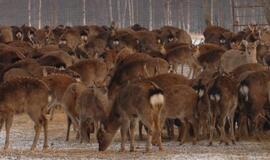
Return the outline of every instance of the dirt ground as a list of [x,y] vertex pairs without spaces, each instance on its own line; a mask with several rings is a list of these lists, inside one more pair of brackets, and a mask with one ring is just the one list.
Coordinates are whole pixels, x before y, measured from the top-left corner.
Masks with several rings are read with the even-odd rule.
[[49,121],[49,127],[48,131],[49,137],[49,148],[45,151],[42,150],[43,142],[43,132],[40,136],[38,147],[36,151],[31,152],[30,149],[34,135],[33,123],[28,116],[24,114],[15,116],[14,122],[12,128],[10,137],[11,141],[10,149],[7,151],[3,151],[3,147],[5,138],[5,129],[3,128],[0,134],[0,143],[1,147],[0,152],[0,159],[189,159],[212,159],[216,160],[231,159],[239,159],[243,160],[250,159],[261,159],[270,160],[270,139],[264,139],[261,143],[254,140],[247,140],[238,142],[236,145],[231,145],[227,146],[218,144],[216,141],[213,146],[207,146],[207,141],[200,141],[196,146],[189,143],[182,145],[175,141],[164,142],[164,151],[158,151],[158,147],[153,147],[152,153],[144,153],[145,141],[136,141],[136,152],[129,152],[129,143],[126,144],[127,151],[123,153],[119,152],[120,144],[119,133],[107,151],[103,152],[98,152],[98,145],[93,134],[91,144],[81,144],[75,140],[75,132],[71,130],[71,135],[69,143],[65,141],[66,127],[66,119],[65,114],[61,111],[57,111],[53,121]]

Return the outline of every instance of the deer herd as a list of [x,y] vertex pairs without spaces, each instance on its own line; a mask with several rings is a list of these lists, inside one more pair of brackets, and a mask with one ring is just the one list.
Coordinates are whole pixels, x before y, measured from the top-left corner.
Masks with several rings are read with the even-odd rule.
[[71,124],[77,134],[76,139],[80,142],[90,143],[90,135],[95,133],[99,147],[99,151],[104,151],[109,147],[119,129],[121,137],[121,151],[125,150],[125,140],[130,139],[130,151],[135,151],[135,131],[139,127],[139,138],[144,140],[143,131],[147,134],[145,150],[150,152],[152,145],[158,145],[159,151],[163,149],[162,142],[165,138],[174,139],[175,134],[174,127],[178,127],[178,139],[182,145],[190,135],[194,145],[200,140],[209,139],[209,145],[213,145],[213,138],[217,138],[226,145],[233,143],[246,136],[253,137],[260,141],[269,128],[270,110],[270,71],[268,67],[270,63],[270,29],[251,25],[236,33],[218,26],[208,26],[203,33],[205,39],[203,43],[196,45],[192,44],[191,36],[184,30],[170,26],[166,26],[151,31],[137,24],[126,28],[118,28],[114,22],[111,26],[66,26],[60,25],[54,28],[47,26],[40,29],[24,25],[20,27],[14,26],[0,26],[0,130],[5,124],[6,134],[4,149],[8,149],[10,130],[15,115],[22,113],[27,113],[34,123],[35,134],[31,150],[35,150],[42,127],[44,131],[44,149],[48,147],[48,126],[47,113],[52,121],[55,107],[60,106],[65,112],[67,119],[66,141],[69,141]]

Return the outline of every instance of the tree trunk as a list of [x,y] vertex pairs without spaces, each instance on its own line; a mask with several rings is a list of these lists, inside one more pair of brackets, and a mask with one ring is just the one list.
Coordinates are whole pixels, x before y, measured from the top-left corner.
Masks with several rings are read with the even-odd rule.
[[109,0],[109,13],[110,23],[114,22],[113,21],[113,17],[112,8],[112,0]]
[[31,26],[31,0],[28,0],[28,25]]
[[212,6],[212,0],[203,0],[203,11],[204,19],[206,26],[212,25],[212,11],[213,13]]
[[153,24],[153,11],[152,8],[153,10],[152,5],[152,0],[149,0],[149,29],[152,30]]
[[87,1],[83,0],[82,12],[83,16],[83,25],[86,25],[86,2]]
[[39,0],[39,4],[38,17],[38,27],[40,30],[41,26],[41,15],[42,9],[41,11],[42,7],[42,2],[43,1]]
[[265,17],[267,21],[268,24],[270,24],[270,1],[268,0],[261,0],[262,2],[263,7],[264,5],[264,11]]

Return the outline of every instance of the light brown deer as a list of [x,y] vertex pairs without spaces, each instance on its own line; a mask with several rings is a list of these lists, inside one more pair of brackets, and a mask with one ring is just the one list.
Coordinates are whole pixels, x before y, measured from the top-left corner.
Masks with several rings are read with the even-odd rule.
[[221,66],[224,71],[228,73],[230,72],[237,67],[244,64],[251,63],[257,63],[257,57],[256,48],[258,44],[258,41],[254,42],[254,43],[243,40],[242,43],[245,47],[245,51],[243,51],[232,49],[225,52],[222,56],[220,60]]
[[46,116],[48,102],[50,102],[51,98],[49,94],[49,90],[46,84],[38,79],[30,78],[18,78],[10,81],[4,82],[0,87],[0,110],[1,128],[4,122],[5,123],[6,129],[6,138],[5,142],[4,149],[8,149],[9,145],[9,138],[10,130],[13,120],[15,114],[27,113],[34,122],[35,135],[31,149],[33,151],[36,147],[37,143],[40,134],[41,126],[43,126],[44,130],[44,143],[43,147],[44,149],[48,147],[47,128],[47,121]]
[[67,116],[67,126],[66,141],[70,140],[69,139],[70,127],[72,123],[74,127],[77,132],[77,137],[79,137],[79,131],[78,133],[79,127],[79,116],[78,109],[76,109],[76,106],[77,100],[82,92],[88,88],[81,82],[77,82],[69,85],[64,94],[61,101],[61,105],[62,105],[65,112]]

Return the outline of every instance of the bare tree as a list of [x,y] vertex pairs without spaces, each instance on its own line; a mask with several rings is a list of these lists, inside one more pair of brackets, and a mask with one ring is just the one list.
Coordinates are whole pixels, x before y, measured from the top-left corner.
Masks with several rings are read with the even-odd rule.
[[39,4],[38,17],[38,27],[40,30],[41,26],[41,20],[42,22],[41,18],[42,6],[42,2],[43,1],[39,0]]
[[110,24],[113,20],[113,13],[112,4],[112,0],[107,1],[110,3],[108,3],[109,7],[109,14]]
[[31,26],[31,0],[28,0],[28,25]]
[[264,11],[265,17],[267,21],[267,22],[270,26],[270,1],[268,0],[261,0],[261,3],[264,7]]
[[153,24],[153,11],[152,4],[152,0],[149,0],[149,29],[152,30]]
[[83,1],[82,10],[83,21],[83,25],[86,25],[86,1],[85,0],[81,0]]
[[117,3],[117,10],[118,22],[118,26],[121,27],[122,27],[121,22],[121,5],[120,0],[118,0]]
[[191,6],[190,0],[187,0],[187,31],[190,32],[190,18],[191,20],[190,12],[191,14],[190,8],[190,4]]
[[206,26],[212,25],[212,12],[213,14],[212,5],[212,0],[204,0],[203,3],[203,11],[204,19]]

